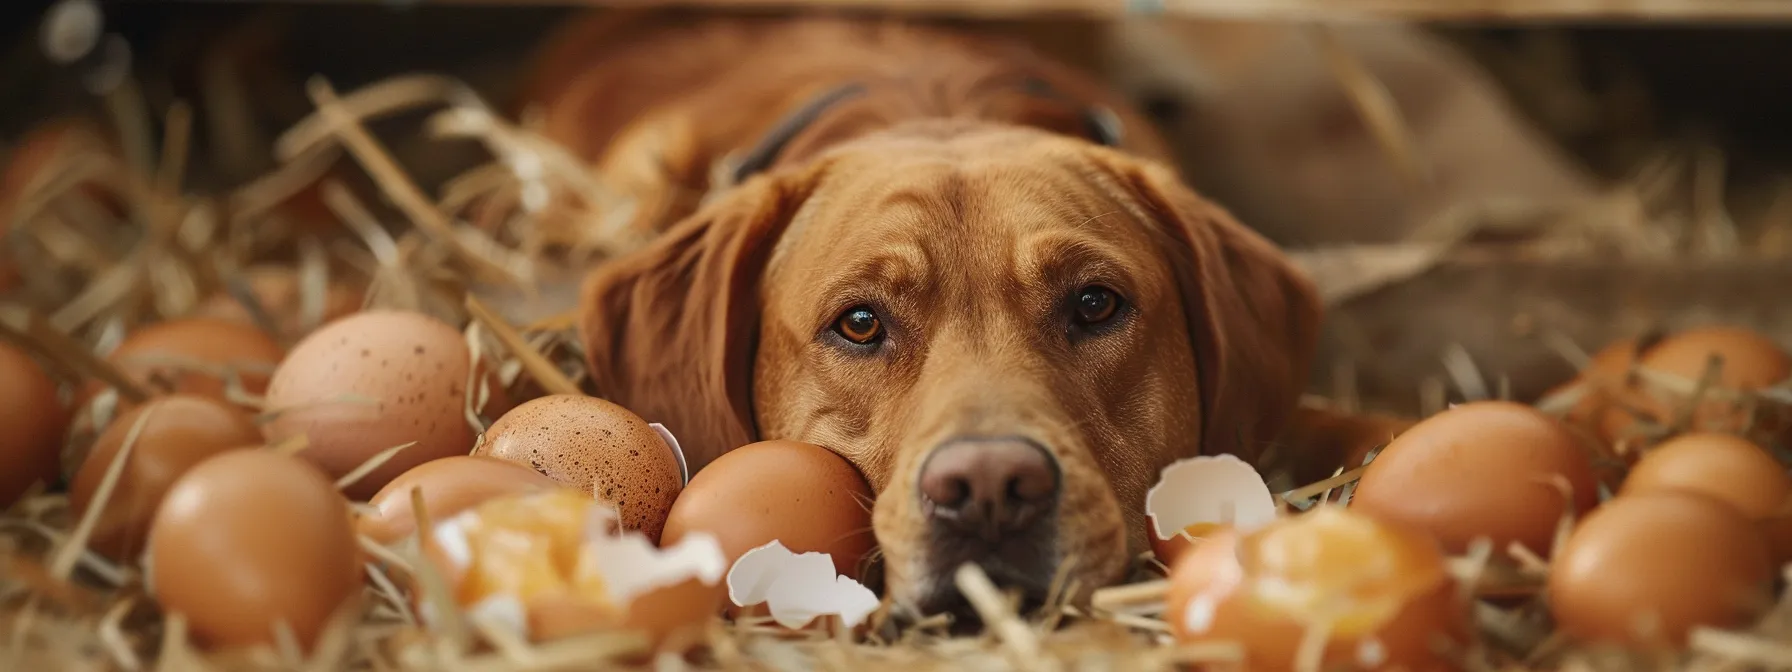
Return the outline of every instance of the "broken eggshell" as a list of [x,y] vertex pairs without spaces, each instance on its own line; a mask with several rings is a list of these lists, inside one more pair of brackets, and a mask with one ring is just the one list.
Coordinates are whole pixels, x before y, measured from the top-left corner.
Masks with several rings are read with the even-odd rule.
[[[432,527],[430,555],[443,572],[463,614],[537,642],[602,629],[632,629],[644,631],[661,644],[676,634],[699,626],[721,606],[698,598],[707,591],[685,589],[687,584],[715,586],[728,568],[718,540],[706,533],[693,533],[667,549],[656,548],[643,533],[617,530],[619,517],[613,508],[568,488],[497,499],[449,518]],[[419,604],[419,613],[427,626],[440,624],[432,603]],[[530,510],[540,514],[511,518]]]
[[1274,498],[1265,481],[1252,465],[1233,455],[1197,456],[1177,461],[1163,469],[1159,482],[1146,494],[1146,513],[1151,525],[1151,545],[1156,558],[1169,566],[1192,546],[1190,541],[1222,528],[1230,527],[1243,534],[1274,521],[1278,510]]
[[854,579],[837,573],[830,554],[816,552],[794,553],[775,540],[746,552],[734,564],[727,576],[728,595],[733,604],[745,608],[765,603],[773,620],[785,628],[798,629],[806,626],[819,616],[837,616],[846,628],[858,627],[879,605],[879,599],[872,591]]
[[680,474],[680,486],[689,485],[690,475],[686,458],[676,437],[662,423],[649,423],[649,427],[657,433],[666,443],[670,448],[673,456],[678,466]]

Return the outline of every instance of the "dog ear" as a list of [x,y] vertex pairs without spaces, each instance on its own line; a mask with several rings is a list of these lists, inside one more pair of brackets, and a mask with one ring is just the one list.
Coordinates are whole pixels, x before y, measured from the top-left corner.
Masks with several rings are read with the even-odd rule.
[[674,225],[646,248],[598,267],[586,280],[581,300],[580,335],[598,394],[635,412],[648,421],[663,423],[679,440],[692,472],[724,452],[756,440],[750,377],[760,312],[759,281],[772,248],[818,180],[824,166],[820,163],[797,171],[782,171],[755,177]]
[[1253,461],[1280,434],[1296,408],[1316,352],[1322,308],[1314,285],[1271,242],[1237,222],[1229,213],[1184,186],[1178,176],[1163,166],[1122,158],[1118,173],[1175,242],[1169,246],[1201,380],[1203,453],[1231,453]]

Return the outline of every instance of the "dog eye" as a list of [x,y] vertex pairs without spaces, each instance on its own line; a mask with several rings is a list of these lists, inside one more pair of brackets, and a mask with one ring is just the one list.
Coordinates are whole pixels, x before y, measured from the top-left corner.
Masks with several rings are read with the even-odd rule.
[[855,306],[842,313],[834,325],[834,331],[843,338],[855,344],[867,345],[880,341],[884,333],[881,321],[875,312],[866,306]]
[[1089,286],[1080,290],[1076,299],[1074,308],[1076,321],[1085,326],[1101,324],[1111,319],[1118,313],[1121,306],[1121,300],[1114,291],[1102,286]]

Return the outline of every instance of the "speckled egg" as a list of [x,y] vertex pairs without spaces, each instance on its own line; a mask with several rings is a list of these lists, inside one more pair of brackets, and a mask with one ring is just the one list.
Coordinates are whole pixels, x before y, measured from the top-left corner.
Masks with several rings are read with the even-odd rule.
[[60,442],[71,417],[59,398],[57,384],[32,357],[8,344],[0,343],[0,437],[5,437],[0,442],[0,509],[8,506],[35,483],[53,483],[59,475]]
[[684,483],[677,454],[646,421],[624,408],[600,398],[576,395],[551,395],[524,402],[492,424],[475,454],[523,464],[560,482],[585,490],[590,496],[617,505],[624,528],[640,531],[657,544],[669,512]]
[[[474,365],[461,331],[421,313],[382,310],[356,313],[319,328],[296,345],[272,377],[265,406],[275,417],[262,428],[269,443],[304,434],[310,446],[299,454],[338,479],[388,449],[410,442],[416,442],[344,490],[351,497],[365,501],[401,473],[432,459],[470,453],[477,434],[468,417],[468,393]],[[495,415],[506,407],[501,389],[489,367],[479,363],[490,396],[479,413]]]

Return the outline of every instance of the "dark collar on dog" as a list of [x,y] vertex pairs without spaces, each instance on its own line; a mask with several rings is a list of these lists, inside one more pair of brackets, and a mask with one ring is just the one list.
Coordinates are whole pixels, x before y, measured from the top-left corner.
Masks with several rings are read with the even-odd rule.
[[825,92],[801,106],[778,122],[765,137],[738,162],[732,172],[733,183],[738,184],[754,174],[764,171],[774,162],[787,144],[817,119],[826,110],[837,103],[864,93],[866,88],[861,84],[851,83]]
[[[849,83],[827,91],[799,107],[777,123],[758,144],[741,157],[729,173],[735,185],[752,176],[769,168],[792,140],[835,104],[865,93],[866,87],[859,83]],[[1081,111],[1086,136],[1089,140],[1108,147],[1119,147],[1123,140],[1124,125],[1116,113],[1106,106],[1088,106]],[[1021,83],[1022,88],[1033,95],[1068,102],[1074,102],[1040,78],[1028,78]]]

